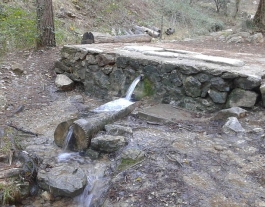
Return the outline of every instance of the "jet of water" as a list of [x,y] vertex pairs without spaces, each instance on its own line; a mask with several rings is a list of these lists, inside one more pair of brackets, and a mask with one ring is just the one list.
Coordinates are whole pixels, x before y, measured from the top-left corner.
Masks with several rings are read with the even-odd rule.
[[68,130],[68,132],[64,141],[63,147],[62,147],[64,151],[66,151],[68,147],[68,146],[73,134],[73,125],[71,125]]
[[143,77],[142,73],[141,75],[138,76],[132,83],[128,89],[126,93],[126,95],[125,99],[130,100],[131,100],[131,97],[136,86]]

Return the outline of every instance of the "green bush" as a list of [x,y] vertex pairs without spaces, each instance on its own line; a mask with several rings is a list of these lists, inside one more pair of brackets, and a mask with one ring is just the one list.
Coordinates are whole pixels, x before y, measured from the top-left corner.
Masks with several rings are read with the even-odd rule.
[[7,6],[0,5],[0,53],[6,52],[17,49],[34,47],[37,34],[36,23],[36,14],[32,12],[29,12],[20,8],[11,7]]

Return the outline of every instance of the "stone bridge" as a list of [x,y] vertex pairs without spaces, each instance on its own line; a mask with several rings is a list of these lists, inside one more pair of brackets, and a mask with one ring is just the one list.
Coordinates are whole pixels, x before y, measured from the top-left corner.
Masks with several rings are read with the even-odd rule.
[[125,95],[126,91],[131,83],[138,75],[143,74],[145,78],[137,87],[135,91],[135,99],[140,99],[145,96],[149,96],[159,103],[170,103],[190,110],[203,111],[214,111],[224,108],[235,106],[251,108],[262,100],[262,94],[265,93],[265,86],[262,85],[262,79],[265,73],[263,67],[252,64],[243,60],[221,57],[205,55],[199,53],[163,47],[155,47],[151,44],[142,45],[132,44],[121,44],[118,43],[114,44],[67,45],[61,49],[61,59],[55,63],[55,67],[56,73],[65,74],[74,81],[83,83],[86,93],[99,98],[108,99],[112,97],[121,97]]

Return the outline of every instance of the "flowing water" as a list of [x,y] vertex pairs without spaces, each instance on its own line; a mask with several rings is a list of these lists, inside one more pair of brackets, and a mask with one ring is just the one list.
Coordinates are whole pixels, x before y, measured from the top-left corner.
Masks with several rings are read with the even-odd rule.
[[64,141],[63,147],[62,147],[64,151],[66,151],[69,145],[69,143],[73,134],[73,126],[70,126],[68,130],[68,132]]
[[93,110],[93,112],[104,112],[115,111],[119,111],[129,106],[135,102],[131,102],[131,101],[124,98],[120,98],[120,99],[115,100],[107,103]]
[[107,103],[93,110],[93,112],[102,112],[115,111],[119,111],[129,106],[134,103],[131,100],[132,95],[135,88],[141,79],[142,79],[143,75],[139,75],[131,84],[128,89],[126,93],[126,94],[125,98],[121,98]]
[[136,86],[142,78],[143,76],[144,75],[139,75],[132,83],[128,89],[126,93],[126,95],[125,99],[127,100],[131,100],[131,97]]

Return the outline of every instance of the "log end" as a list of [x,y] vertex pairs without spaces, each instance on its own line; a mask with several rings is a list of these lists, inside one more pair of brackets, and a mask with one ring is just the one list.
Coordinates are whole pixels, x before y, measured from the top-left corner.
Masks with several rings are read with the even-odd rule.
[[64,142],[68,132],[69,128],[73,123],[76,119],[71,119],[67,121],[65,121],[63,122],[58,125],[55,130],[54,135],[54,141],[57,146],[62,147],[63,147]]

